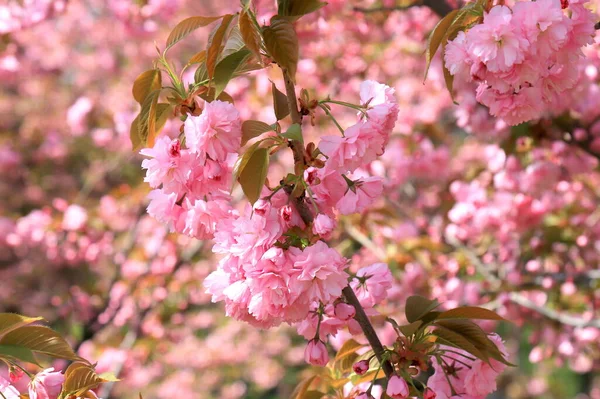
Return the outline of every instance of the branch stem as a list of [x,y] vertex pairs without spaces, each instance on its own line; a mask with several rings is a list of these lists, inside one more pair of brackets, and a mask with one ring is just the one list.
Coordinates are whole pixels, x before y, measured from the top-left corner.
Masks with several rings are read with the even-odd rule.
[[384,360],[384,356],[385,350],[363,308],[351,287],[347,286],[342,291],[348,303],[355,307],[356,312],[355,319],[359,324],[382,367],[387,377],[391,377],[394,373],[393,367],[388,360]]

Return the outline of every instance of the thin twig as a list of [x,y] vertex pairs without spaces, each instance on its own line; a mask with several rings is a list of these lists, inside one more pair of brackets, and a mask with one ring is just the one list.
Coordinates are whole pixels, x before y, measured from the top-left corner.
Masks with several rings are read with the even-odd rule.
[[[600,319],[588,319],[563,312],[557,311],[544,306],[540,306],[525,296],[517,292],[509,292],[508,297],[511,302],[536,312],[551,320],[558,322],[562,324],[574,327],[593,327],[600,328]],[[461,249],[475,267],[478,273],[484,277],[493,287],[496,291],[502,287],[502,280],[489,271],[485,264],[481,260],[472,250],[463,245],[455,237],[446,237],[446,242],[457,249]]]

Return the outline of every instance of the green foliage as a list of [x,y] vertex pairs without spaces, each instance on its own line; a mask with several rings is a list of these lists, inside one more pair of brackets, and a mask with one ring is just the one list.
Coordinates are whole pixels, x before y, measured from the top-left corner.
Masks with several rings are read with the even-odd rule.
[[250,154],[247,161],[239,173],[239,182],[242,187],[244,193],[252,205],[259,199],[267,175],[269,163],[269,154],[268,149],[256,147]]

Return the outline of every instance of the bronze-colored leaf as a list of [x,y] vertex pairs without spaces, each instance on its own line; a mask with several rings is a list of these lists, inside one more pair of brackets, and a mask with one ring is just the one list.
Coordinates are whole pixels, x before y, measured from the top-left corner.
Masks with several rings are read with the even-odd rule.
[[244,146],[247,142],[253,138],[257,137],[262,134],[269,131],[273,131],[273,128],[269,125],[263,122],[259,121],[251,120],[247,120],[242,123],[242,135],[241,146]]
[[277,89],[276,85],[272,81],[272,88],[273,100],[274,112],[276,117],[278,121],[281,120],[290,114],[289,104],[288,103],[287,96]]
[[295,82],[295,77],[299,55],[299,48],[298,39],[293,24],[287,20],[273,17],[269,26],[264,27],[263,36],[266,48],[269,54],[280,67],[287,72],[291,79]]
[[490,310],[480,307],[464,306],[442,312],[437,316],[437,320],[450,319],[463,319],[486,320],[492,320],[505,321],[505,319],[496,313]]
[[187,65],[190,66],[188,65],[198,64],[204,62],[206,59],[206,50],[202,50],[194,55],[188,62]]
[[460,10],[457,9],[452,11],[443,18],[438,22],[429,36],[426,51],[426,61],[425,74],[424,79],[426,79],[432,60],[439,47],[443,41],[447,40],[448,36],[447,34],[449,29],[454,22],[456,17]]
[[221,53],[223,40],[234,15],[228,14],[224,16],[223,15],[221,23],[213,35],[208,48],[207,53],[206,66],[207,72],[209,79],[213,78],[218,59]]
[[14,313],[0,313],[0,336],[20,327],[33,323],[44,319],[41,317],[29,317]]
[[260,62],[261,58],[260,49],[262,40],[261,35],[253,21],[251,16],[252,10],[243,10],[240,14],[239,21],[239,29],[244,42],[246,46],[257,58]]
[[43,326],[23,326],[4,335],[0,340],[0,345],[4,345],[22,347],[31,350],[32,352],[39,353],[58,358],[72,360],[84,360],[77,356],[70,346],[58,333],[47,327]]
[[132,146],[132,150],[135,151],[141,148],[143,144],[143,142],[139,129],[139,114],[132,122],[130,126],[130,139]]
[[194,17],[190,17],[184,20],[177,24],[170,34],[167,40],[166,49],[167,50],[192,32],[197,29],[208,25],[224,17],[223,16],[211,17],[196,16]]
[[62,391],[70,395],[80,396],[89,390],[96,388],[100,384],[107,381],[107,380],[100,377],[96,372],[93,366],[86,363],[79,362],[75,362],[68,367],[65,373],[65,380]]
[[142,105],[142,108],[138,117],[138,129],[143,145],[149,147],[153,147],[156,134],[156,115],[158,99],[160,91],[154,91],[147,96],[146,99]]
[[314,12],[327,5],[328,3],[317,0],[278,0],[278,15],[282,16],[299,18],[304,15]]
[[133,96],[136,101],[141,105],[142,105],[148,95],[152,92],[160,89],[162,84],[161,77],[161,71],[158,69],[153,69],[144,72],[137,77],[134,82],[132,90]]
[[302,399],[306,393],[309,389],[310,386],[317,376],[315,375],[314,375],[300,382],[296,387],[292,393],[290,397],[290,399]]
[[269,164],[269,151],[265,148],[257,148],[250,157],[248,161],[240,173],[238,180],[242,188],[244,193],[251,204],[253,204],[260,198],[260,194],[265,183]]
[[421,296],[415,295],[408,298],[406,302],[405,312],[407,320],[411,323],[415,322],[423,318],[426,314],[430,312],[439,306],[439,302],[436,300],[430,300],[426,298]]

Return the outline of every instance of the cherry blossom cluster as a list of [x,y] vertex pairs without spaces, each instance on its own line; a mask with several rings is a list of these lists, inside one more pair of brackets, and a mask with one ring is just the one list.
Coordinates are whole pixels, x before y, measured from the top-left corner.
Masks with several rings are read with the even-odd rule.
[[542,117],[548,111],[562,111],[567,106],[565,98],[578,82],[580,72],[576,66],[583,57],[581,47],[593,43],[595,16],[584,6],[587,0],[572,0],[566,3],[556,0],[518,1],[512,9],[504,5],[496,5],[484,15],[483,22],[466,31],[462,31],[447,45],[444,57],[446,67],[458,80],[477,83],[476,97],[478,102],[488,107],[492,115],[502,118],[511,126]]
[[232,182],[232,170],[241,142],[241,121],[238,111],[231,103],[219,101],[207,102],[199,115],[188,115],[183,128],[184,141],[161,136],[152,148],[145,148],[139,152],[148,157],[142,164],[146,171],[145,181],[154,189],[149,195],[148,213],[175,231],[201,240],[214,239],[213,252],[222,256],[215,271],[206,278],[205,285],[214,302],[225,301],[227,315],[263,328],[275,326],[282,322],[293,323],[302,321],[298,328],[301,334],[311,340],[306,353],[306,361],[317,364],[327,363],[324,338],[346,325],[358,333],[359,327],[353,319],[354,308],[340,300],[344,288],[350,283],[356,290],[362,305],[370,309],[385,298],[391,281],[391,274],[385,264],[377,264],[361,269],[352,279],[345,271],[348,261],[321,239],[328,239],[335,227],[338,216],[361,212],[374,203],[383,190],[382,178],[367,175],[363,168],[383,153],[398,114],[398,108],[393,89],[373,81],[365,81],[360,88],[361,104],[357,122],[345,130],[342,136],[323,136],[319,148],[326,158],[320,168],[310,166],[300,178],[304,179],[310,199],[305,206],[316,211],[311,221],[304,220],[289,192],[281,188],[263,188],[263,195],[252,207],[248,204],[236,210],[229,192]]

